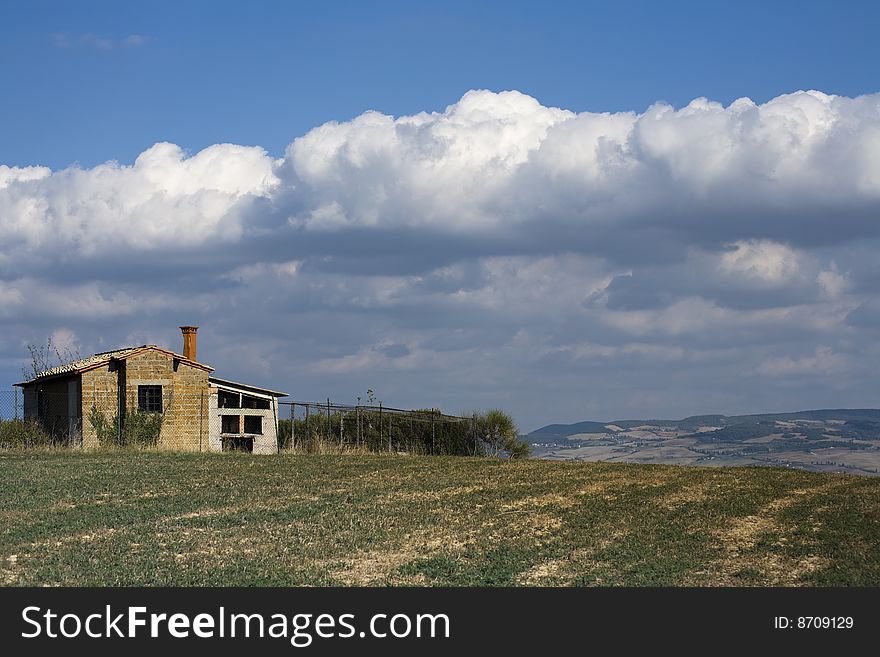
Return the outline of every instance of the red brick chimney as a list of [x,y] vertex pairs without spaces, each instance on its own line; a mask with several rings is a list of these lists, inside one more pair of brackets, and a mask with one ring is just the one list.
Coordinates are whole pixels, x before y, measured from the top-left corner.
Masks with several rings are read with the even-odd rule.
[[180,326],[184,341],[183,352],[183,356],[188,359],[195,361],[196,359],[196,334],[199,327],[195,326]]

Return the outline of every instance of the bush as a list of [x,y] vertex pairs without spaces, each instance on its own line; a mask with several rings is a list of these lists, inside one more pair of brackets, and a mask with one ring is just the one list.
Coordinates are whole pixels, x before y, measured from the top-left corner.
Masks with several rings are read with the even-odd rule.
[[118,415],[108,420],[103,412],[92,406],[89,416],[89,420],[96,433],[99,444],[105,447],[113,446],[122,447],[130,446],[139,447],[152,447],[158,444],[164,417],[163,413],[149,413],[138,411],[123,413],[122,428],[120,432]]
[[155,447],[158,443],[164,418],[162,413],[151,413],[136,411],[124,414],[123,419],[123,444],[141,447]]
[[7,420],[0,420],[0,448],[13,449],[54,446],[59,443],[35,420],[31,419],[11,419]]
[[506,456],[510,458],[523,458],[528,456],[530,452],[529,445],[519,440],[518,430],[511,416],[499,409],[492,409],[484,413],[477,412],[473,414],[475,424],[477,428],[477,432],[484,444],[488,453],[494,456]]

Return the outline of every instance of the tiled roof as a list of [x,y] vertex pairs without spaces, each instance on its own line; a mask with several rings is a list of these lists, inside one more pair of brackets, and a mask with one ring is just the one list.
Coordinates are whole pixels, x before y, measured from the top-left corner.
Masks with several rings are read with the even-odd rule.
[[40,373],[31,380],[35,380],[59,375],[69,373],[74,373],[86,368],[104,363],[116,358],[123,357],[138,349],[143,349],[144,345],[137,347],[131,347],[95,354],[91,356],[62,364]]
[[[91,356],[66,363],[49,369],[30,379],[25,383],[30,383],[38,380],[67,374],[78,373],[109,362],[114,359],[123,359],[136,352],[146,349],[155,349],[191,363],[195,363],[179,355],[154,345],[140,345],[142,346],[129,347],[95,354]],[[198,366],[210,370],[214,369],[197,362]]]

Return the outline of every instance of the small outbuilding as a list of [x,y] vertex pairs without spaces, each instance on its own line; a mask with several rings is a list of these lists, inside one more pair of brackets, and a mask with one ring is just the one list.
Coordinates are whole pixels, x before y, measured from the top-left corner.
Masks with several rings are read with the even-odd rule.
[[210,376],[215,369],[196,360],[196,326],[182,326],[183,353],[179,354],[155,345],[145,345],[104,352],[55,367],[27,381],[15,384],[23,389],[25,419],[37,420],[47,431],[73,445],[92,447],[104,444],[139,444],[186,451],[211,451],[244,450],[259,453],[275,453],[278,448],[278,398],[285,397],[286,393],[234,382]]
[[248,385],[209,376],[210,391],[208,412],[211,419],[209,423],[209,445],[211,451],[235,449],[259,453],[274,453],[278,451],[278,398],[287,396],[286,393]]

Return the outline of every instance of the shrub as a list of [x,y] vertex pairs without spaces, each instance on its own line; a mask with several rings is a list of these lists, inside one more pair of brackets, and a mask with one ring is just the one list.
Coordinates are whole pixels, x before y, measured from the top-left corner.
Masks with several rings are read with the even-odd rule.
[[96,432],[97,440],[101,446],[108,446],[117,444],[117,432],[115,426],[115,417],[111,428],[111,423],[108,423],[105,414],[94,405],[90,408],[89,421]]
[[141,447],[152,447],[157,445],[165,415],[161,413],[153,413],[134,411],[123,415],[123,444]]
[[506,456],[510,458],[523,458],[528,456],[530,452],[529,445],[519,440],[518,430],[511,416],[499,409],[492,409],[483,413],[477,412],[473,415],[478,434],[486,447],[489,454],[495,456]]
[[99,444],[105,447],[113,446],[122,447],[130,446],[139,447],[152,447],[157,445],[164,419],[164,413],[150,413],[138,411],[122,413],[122,427],[120,431],[118,414],[108,421],[105,414],[93,405],[90,411],[89,420],[96,433]]
[[9,419],[0,421],[0,448],[9,449],[15,449],[52,446],[58,444],[35,419]]

